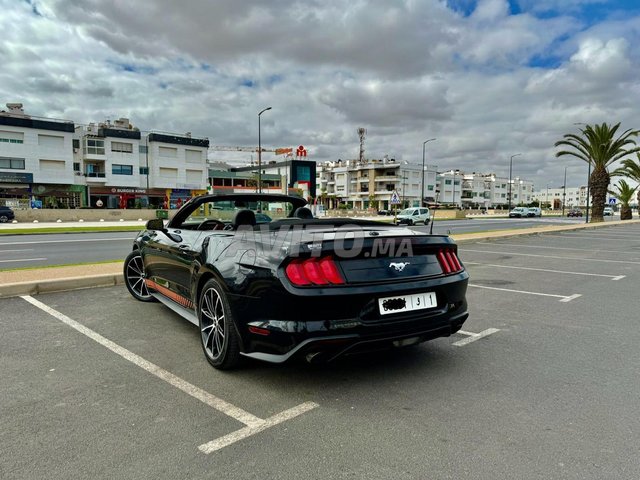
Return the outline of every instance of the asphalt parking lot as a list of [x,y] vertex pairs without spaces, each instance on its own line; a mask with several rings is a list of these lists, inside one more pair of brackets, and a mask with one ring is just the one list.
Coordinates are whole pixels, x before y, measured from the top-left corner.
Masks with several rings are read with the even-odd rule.
[[241,370],[223,373],[210,368],[201,353],[197,329],[160,304],[143,304],[133,300],[122,286],[0,300],[0,432],[0,479],[11,478],[251,478],[482,479],[511,478],[570,479],[640,479],[640,418],[637,414],[640,391],[640,330],[638,326],[638,278],[640,274],[640,224],[462,244],[459,252],[471,275],[468,297],[471,314],[461,333],[404,350],[370,354],[325,366],[248,364]]

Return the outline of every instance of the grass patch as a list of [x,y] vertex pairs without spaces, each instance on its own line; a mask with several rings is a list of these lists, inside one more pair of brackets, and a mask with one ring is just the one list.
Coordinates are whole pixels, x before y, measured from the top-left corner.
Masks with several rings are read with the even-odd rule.
[[137,232],[143,230],[144,226],[124,226],[97,226],[93,227],[89,226],[85,227],[64,227],[20,228],[3,231],[0,227],[0,235],[13,235],[36,234],[69,233],[80,233],[103,232]]

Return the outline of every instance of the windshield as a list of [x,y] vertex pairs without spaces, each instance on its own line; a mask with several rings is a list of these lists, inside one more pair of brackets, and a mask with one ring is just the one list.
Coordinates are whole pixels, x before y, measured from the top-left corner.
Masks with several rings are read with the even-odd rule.
[[405,209],[400,212],[399,215],[412,215],[414,211],[414,209],[412,208],[407,208],[409,209]]
[[292,216],[296,208],[303,206],[306,202],[302,199],[283,195],[275,196],[264,195],[260,197],[256,196],[246,196],[242,195],[234,196],[221,196],[217,198],[213,196],[197,198],[184,206],[171,222],[171,228],[195,229],[203,222],[208,221],[213,225],[217,224],[230,224],[241,210],[249,210],[253,212],[257,224],[266,223]]

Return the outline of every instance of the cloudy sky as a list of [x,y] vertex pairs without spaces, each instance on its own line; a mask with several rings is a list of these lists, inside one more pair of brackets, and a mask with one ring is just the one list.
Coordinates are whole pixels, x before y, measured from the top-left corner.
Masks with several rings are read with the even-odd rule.
[[454,168],[508,176],[509,158],[514,154],[514,175],[533,180],[538,188],[561,186],[566,165],[569,187],[586,183],[587,165],[577,160],[555,158],[553,144],[566,133],[579,131],[577,123],[621,123],[623,129],[640,127],[640,1],[631,0],[181,0],[0,0],[0,104],[22,101],[28,114],[69,119],[79,123],[127,117],[142,130],[186,132],[209,137],[213,145],[257,145],[257,112],[270,105],[273,109],[262,115],[262,138],[264,147],[305,146],[316,162],[358,157],[357,127],[367,128],[365,155],[369,158],[391,157],[412,163],[422,163],[422,141],[434,137],[438,139],[427,144],[427,162],[443,170]]

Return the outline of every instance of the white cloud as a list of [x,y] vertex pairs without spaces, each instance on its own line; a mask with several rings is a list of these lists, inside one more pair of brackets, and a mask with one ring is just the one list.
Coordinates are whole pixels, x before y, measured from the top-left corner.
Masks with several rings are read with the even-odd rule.
[[[72,119],[80,123],[127,115],[139,128],[186,132],[207,136],[217,145],[251,145],[257,141],[257,112],[266,106],[274,107],[262,117],[262,143],[274,146],[306,145],[315,160],[356,157],[358,149],[357,127],[367,127],[366,154],[421,162],[422,140],[437,137],[428,147],[428,161],[443,167],[508,174],[508,156],[521,152],[513,172],[542,184],[561,178],[567,160],[554,159],[553,143],[568,132],[577,130],[573,122],[623,122],[623,128],[639,126],[634,101],[640,91],[639,55],[631,46],[639,42],[640,17],[614,15],[587,28],[573,16],[585,2],[520,2],[523,13],[512,15],[506,0],[484,0],[466,17],[437,0],[371,1],[327,0],[305,1],[169,0],[44,0],[34,2],[42,16],[36,16],[27,1],[0,0],[2,41],[0,48],[0,102],[22,101],[31,114]],[[570,183],[585,182],[581,164],[569,161]],[[537,12],[555,10],[561,14],[537,17]]]

